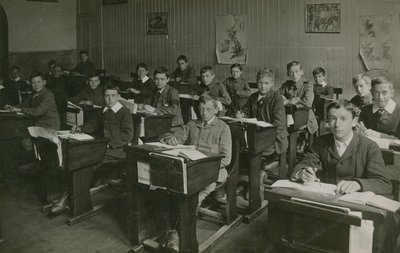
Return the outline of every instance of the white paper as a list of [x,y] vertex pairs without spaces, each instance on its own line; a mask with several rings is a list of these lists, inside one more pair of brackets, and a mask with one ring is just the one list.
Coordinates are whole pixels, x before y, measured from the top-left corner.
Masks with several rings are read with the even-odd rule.
[[305,184],[293,182],[289,180],[279,180],[270,186],[273,187],[271,188],[278,187],[289,188],[294,189],[316,193],[323,194],[332,195],[336,195],[336,185],[332,184],[322,183],[317,182],[310,184]]
[[150,164],[147,162],[137,161],[138,183],[144,184],[146,185],[150,185]]

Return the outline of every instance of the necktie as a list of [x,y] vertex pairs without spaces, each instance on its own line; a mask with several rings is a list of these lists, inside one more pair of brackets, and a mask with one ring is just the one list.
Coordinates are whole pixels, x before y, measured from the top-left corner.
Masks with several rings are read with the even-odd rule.
[[156,107],[160,96],[161,94],[161,93],[157,91],[157,93],[156,93],[153,105],[153,107]]

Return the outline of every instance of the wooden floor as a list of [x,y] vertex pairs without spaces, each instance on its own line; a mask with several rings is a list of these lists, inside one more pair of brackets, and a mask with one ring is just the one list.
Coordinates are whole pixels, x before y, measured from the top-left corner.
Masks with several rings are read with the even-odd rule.
[[[67,216],[61,215],[51,218],[39,211],[39,204],[31,186],[25,182],[0,188],[0,214],[6,243],[0,248],[0,252],[37,253],[51,252],[64,253],[84,252],[89,253],[127,252],[131,245],[125,236],[124,221],[122,201],[112,190],[99,194],[93,201],[98,202],[107,202],[107,209],[98,215],[80,223],[70,226],[65,224]],[[228,237],[221,241],[209,252],[228,253],[245,253],[266,252],[267,247],[265,243],[267,214],[265,212],[250,224],[240,224]],[[203,231],[197,235],[200,242],[207,238],[215,229],[214,225],[199,221]]]

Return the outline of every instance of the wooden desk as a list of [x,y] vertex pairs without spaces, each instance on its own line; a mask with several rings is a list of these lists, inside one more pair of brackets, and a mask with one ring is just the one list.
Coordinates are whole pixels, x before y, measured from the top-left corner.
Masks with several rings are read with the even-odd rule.
[[290,197],[295,197],[327,204],[350,208],[355,211],[362,211],[364,219],[372,220],[374,224],[373,252],[383,252],[384,242],[386,230],[384,228],[391,220],[392,214],[384,210],[368,206],[364,206],[340,201],[337,196],[328,196],[308,193],[290,189],[280,188],[276,188],[265,191],[265,199],[269,200],[268,215],[268,240],[275,245],[282,246],[287,249],[309,252],[348,252],[349,225],[359,226],[361,223],[361,219],[346,214],[309,204],[292,201]]
[[[244,221],[249,222],[259,214],[263,210],[262,203],[262,199],[260,195],[260,175],[262,159],[262,152],[275,144],[276,134],[276,127],[270,127],[266,128],[260,127],[254,124],[244,123],[233,121],[225,120],[230,127],[231,131],[240,138],[241,148],[242,151],[239,163],[243,165],[246,169],[246,173],[249,177],[249,206],[245,213]],[[247,139],[247,147],[246,145],[245,138]]]
[[[87,141],[81,141],[61,139],[62,145],[62,152],[63,168],[65,172],[67,184],[67,189],[69,193],[69,200],[70,214],[71,218],[67,222],[68,226],[94,215],[100,211],[102,206],[93,207],[90,195],[90,184],[93,168],[102,162],[107,148],[108,140],[106,139],[98,139]],[[42,158],[41,163],[44,167],[45,173],[59,166],[57,151],[57,146],[47,139],[41,138],[33,138],[33,141],[36,145],[38,151]]]
[[138,113],[136,114],[132,114],[133,123],[134,129],[134,133],[132,141],[132,144],[137,145],[140,137],[141,129],[141,124],[142,116],[144,119],[144,136],[140,138],[145,142],[154,140],[158,141],[160,135],[167,133],[170,131],[172,120],[174,116],[172,115],[147,115]]
[[297,148],[297,140],[299,131],[307,125],[308,120],[309,108],[303,107],[299,108],[293,105],[285,105],[286,116],[287,115],[292,115],[294,123],[288,127],[289,137],[289,150],[288,154],[289,166],[289,176],[293,170],[294,166],[296,162]]
[[146,145],[141,145],[137,146],[127,146],[127,156],[128,164],[127,168],[128,196],[129,207],[128,216],[128,236],[133,245],[140,245],[144,240],[154,236],[155,232],[154,224],[151,224],[155,217],[151,217],[151,213],[154,209],[156,205],[155,200],[157,196],[157,191],[151,191],[148,185],[138,183],[138,168],[137,161],[148,162],[152,168],[156,168],[161,173],[165,173],[164,176],[167,185],[167,189],[161,191],[166,191],[178,198],[179,206],[179,222],[178,229],[180,236],[180,252],[198,252],[198,245],[196,233],[196,211],[198,199],[198,194],[203,188],[216,181],[218,176],[222,156],[217,156],[209,157],[195,161],[186,161],[187,177],[187,183],[188,189],[186,194],[178,190],[177,183],[183,181],[179,166],[173,159],[151,156],[150,153],[158,151]]
[[34,125],[33,119],[25,115],[19,115],[15,113],[0,113],[0,179],[3,183],[11,176],[11,174],[16,172],[19,166],[18,162],[21,151],[21,141],[23,137],[29,137],[29,134],[27,130],[27,127]]
[[180,104],[182,116],[184,123],[185,124],[191,120],[192,120],[192,116],[191,109],[193,105],[194,107],[195,101],[189,96],[198,95],[198,84],[180,83],[182,82],[171,81],[173,82],[170,82],[171,86],[177,89],[180,95]]

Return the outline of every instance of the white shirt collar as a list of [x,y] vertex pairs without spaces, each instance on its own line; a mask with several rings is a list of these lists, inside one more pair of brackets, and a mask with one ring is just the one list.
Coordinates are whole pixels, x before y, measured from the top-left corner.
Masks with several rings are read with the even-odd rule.
[[21,77],[17,77],[13,80],[16,81],[16,82],[22,79],[21,78]]
[[344,141],[340,141],[335,138],[335,145],[337,149],[339,156],[341,157],[346,150],[350,143],[353,138],[354,135],[352,131],[348,139]]
[[265,95],[262,95],[259,91],[258,96],[257,102],[258,101],[259,101],[265,97],[266,97],[266,93]]
[[141,79],[142,83],[145,83],[148,79],[149,81],[149,77],[146,75],[145,77]]
[[395,109],[396,105],[396,103],[391,99],[390,98],[387,104],[384,108],[379,108],[376,104],[376,103],[373,104],[373,108],[372,109],[373,113],[376,113],[379,109],[383,109],[390,114],[392,114]]
[[167,86],[162,87],[164,88],[158,90],[157,92],[159,92],[161,94],[165,88]]
[[210,125],[210,123],[217,117],[213,116],[213,118],[208,121],[207,122],[208,125]]
[[104,107],[103,112],[103,113],[107,111],[109,109],[110,109],[115,113],[116,113],[123,107],[121,103],[117,102],[113,107],[109,108],[108,106]]
[[327,84],[325,80],[320,84],[322,87],[325,87]]

